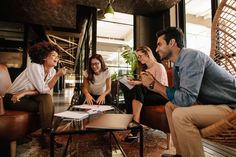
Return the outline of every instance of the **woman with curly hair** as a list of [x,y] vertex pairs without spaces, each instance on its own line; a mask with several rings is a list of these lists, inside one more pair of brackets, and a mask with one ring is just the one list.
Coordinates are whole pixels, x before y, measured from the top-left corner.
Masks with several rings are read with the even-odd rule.
[[[4,104],[6,109],[17,110],[21,111],[34,112],[39,112],[40,116],[41,127],[43,135],[47,136],[49,132],[51,127],[54,110],[54,105],[52,101],[51,93],[53,88],[60,77],[66,74],[66,69],[62,68],[57,71],[53,68],[58,65],[57,64],[59,60],[58,53],[60,52],[57,46],[47,42],[41,42],[36,44],[31,47],[28,53],[32,63],[17,77],[11,86],[7,91],[7,93],[4,98]],[[48,144],[43,144],[42,147],[46,146],[47,148]]]
[[84,79],[83,77],[82,93],[84,93],[80,96],[80,100],[79,101],[81,105],[85,100],[88,104],[110,104],[111,102],[111,97],[110,93],[111,89],[111,76],[109,71],[101,55],[97,54],[93,54],[89,59],[88,69],[83,72]]

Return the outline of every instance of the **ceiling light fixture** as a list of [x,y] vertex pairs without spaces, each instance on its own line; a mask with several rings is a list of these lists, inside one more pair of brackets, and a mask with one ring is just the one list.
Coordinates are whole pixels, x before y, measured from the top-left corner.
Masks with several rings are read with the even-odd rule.
[[[107,18],[112,18],[114,15],[114,9],[112,7],[110,0],[109,1],[109,2],[105,10],[105,12],[104,17]],[[112,0],[112,2],[113,2],[113,1]]]

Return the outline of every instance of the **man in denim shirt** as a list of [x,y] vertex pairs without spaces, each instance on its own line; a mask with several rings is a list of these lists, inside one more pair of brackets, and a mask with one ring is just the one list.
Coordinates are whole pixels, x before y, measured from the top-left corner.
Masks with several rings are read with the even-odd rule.
[[173,70],[174,74],[174,88],[166,87],[159,83],[158,81],[154,80],[150,73],[145,72],[142,76],[142,84],[165,97],[170,101],[165,106],[168,121],[173,142],[176,148],[176,155],[172,156],[195,157],[204,157],[204,153],[199,128],[204,128],[223,118],[231,112],[236,106],[236,78],[218,65],[208,56],[197,50],[184,48],[183,39],[183,34],[181,30],[171,26],[170,28],[158,33],[157,46],[156,53],[157,51],[162,59],[170,59],[174,64]]

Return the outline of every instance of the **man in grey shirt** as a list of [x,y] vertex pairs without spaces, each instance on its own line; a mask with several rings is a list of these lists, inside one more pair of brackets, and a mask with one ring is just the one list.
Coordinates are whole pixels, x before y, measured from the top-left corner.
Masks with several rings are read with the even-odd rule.
[[174,27],[171,27],[158,33],[157,46],[156,53],[157,51],[162,59],[170,59],[174,64],[173,70],[174,76],[174,88],[164,86],[154,79],[152,75],[147,72],[142,75],[142,81],[143,85],[154,91],[159,93],[170,101],[165,106],[168,121],[173,142],[176,148],[176,155],[172,156],[195,157],[204,157],[204,153],[199,128],[204,128],[223,118],[231,112],[236,106],[236,78],[218,65],[208,56],[197,50],[184,48],[183,39],[183,34],[181,30]]

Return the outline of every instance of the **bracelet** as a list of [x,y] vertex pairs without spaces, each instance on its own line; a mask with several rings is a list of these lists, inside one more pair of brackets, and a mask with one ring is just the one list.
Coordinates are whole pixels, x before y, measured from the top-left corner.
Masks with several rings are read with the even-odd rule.
[[153,80],[153,82],[149,84],[149,88],[152,89],[153,89],[155,84],[155,80]]

